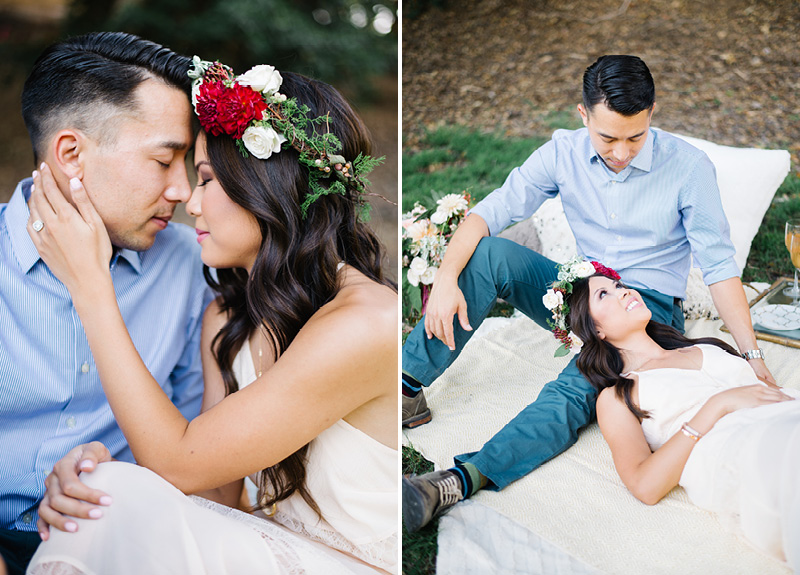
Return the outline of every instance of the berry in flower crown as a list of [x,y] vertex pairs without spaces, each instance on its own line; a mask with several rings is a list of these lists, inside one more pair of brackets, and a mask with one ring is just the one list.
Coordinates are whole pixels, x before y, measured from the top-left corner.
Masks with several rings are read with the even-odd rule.
[[543,305],[552,312],[552,318],[547,322],[561,346],[556,350],[554,357],[560,357],[565,355],[571,350],[579,351],[584,343],[570,329],[566,319],[569,313],[569,306],[566,300],[573,290],[573,284],[576,280],[596,274],[600,274],[617,281],[621,279],[616,271],[595,261],[587,261],[577,255],[563,264],[557,266],[558,272],[557,279],[543,297]]
[[[359,153],[351,162],[338,153],[342,150],[341,142],[329,129],[331,120],[328,114],[314,118],[309,117],[309,107],[278,92],[284,79],[273,66],[259,65],[236,77],[231,68],[219,62],[204,61],[194,55],[193,64],[187,75],[193,79],[192,101],[201,126],[209,133],[216,136],[224,134],[232,137],[242,155],[246,158],[251,154],[257,158],[267,160],[272,154],[280,152],[285,143],[300,152],[299,162],[309,169],[309,191],[300,209],[304,219],[310,205],[324,195],[335,193],[344,195],[349,188],[359,194],[365,193],[370,182],[363,176],[384,160]],[[325,132],[318,132],[314,127],[325,125]]]

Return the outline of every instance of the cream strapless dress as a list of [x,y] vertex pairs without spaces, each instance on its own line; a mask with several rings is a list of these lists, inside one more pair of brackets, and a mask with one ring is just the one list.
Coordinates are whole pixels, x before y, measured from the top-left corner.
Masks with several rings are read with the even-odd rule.
[[[189,497],[148,469],[122,462],[102,463],[95,472],[80,476],[86,484],[109,493],[114,501],[99,520],[80,520],[77,534],[51,530],[51,539],[40,546],[27,572],[34,575],[80,575],[202,574],[215,575],[276,574],[373,574],[377,572],[398,573],[398,486],[400,474],[398,452],[369,437],[341,419],[310,442],[307,454],[307,486],[325,518],[320,520],[297,493],[278,505],[276,515],[249,514],[194,496]],[[234,370],[243,387],[256,378],[249,346],[245,345],[234,360]]]
[[[787,562],[796,572],[800,571],[800,401],[796,400],[738,410],[723,417],[695,445],[686,464],[679,482],[694,504],[717,514],[724,525],[743,536],[757,548]],[[731,388],[761,383],[745,360],[735,357],[712,345],[697,345],[703,355],[701,370],[664,368],[638,372],[639,405],[652,416],[642,422],[643,433],[652,450],[656,450],[681,429],[683,423],[689,421],[712,395]],[[800,399],[800,392],[785,388],[785,393]]]

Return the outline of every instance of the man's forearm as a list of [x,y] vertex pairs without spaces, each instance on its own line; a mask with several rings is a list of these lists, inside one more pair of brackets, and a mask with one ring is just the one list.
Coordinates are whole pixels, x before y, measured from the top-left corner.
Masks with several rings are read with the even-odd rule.
[[[753,330],[749,307],[741,282],[738,276],[709,285],[713,301],[721,318],[731,333],[740,352],[745,352],[759,347]],[[775,379],[770,372],[763,359],[756,358],[747,360],[757,376],[768,385],[777,387]]]
[[752,325],[749,306],[739,277],[734,277],[709,285],[709,288],[716,308],[721,318],[731,333],[737,345],[740,352],[756,349],[758,346]]
[[451,279],[456,281],[461,272],[468,263],[481,239],[489,235],[488,226],[481,216],[472,213],[461,223],[449,242],[445,255],[436,277],[437,281]]

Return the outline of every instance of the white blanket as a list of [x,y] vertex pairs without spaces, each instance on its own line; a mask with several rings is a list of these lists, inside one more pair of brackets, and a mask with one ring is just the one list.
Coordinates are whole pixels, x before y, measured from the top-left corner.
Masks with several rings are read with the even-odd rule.
[[[611,454],[596,424],[589,426],[571,449],[500,492],[480,491],[473,500],[494,509],[575,558],[603,572],[631,574],[735,574],[786,575],[790,571],[782,563],[751,548],[746,541],[726,531],[713,515],[692,505],[681,488],[676,488],[656,506],[648,506],[635,499],[625,488],[614,469]],[[557,343],[550,334],[525,317],[520,317],[478,339],[470,342],[456,362],[425,393],[434,416],[431,423],[406,432],[404,441],[434,463],[437,469],[452,467],[454,455],[476,450],[536,397],[543,384],[555,378],[570,358],[552,358]],[[781,385],[800,389],[800,350],[760,341],[768,366]],[[512,543],[496,548],[497,565],[504,573],[531,572],[529,555]],[[729,335],[719,331],[720,321],[699,320],[687,323],[687,336],[696,337],[711,335],[733,342]]]

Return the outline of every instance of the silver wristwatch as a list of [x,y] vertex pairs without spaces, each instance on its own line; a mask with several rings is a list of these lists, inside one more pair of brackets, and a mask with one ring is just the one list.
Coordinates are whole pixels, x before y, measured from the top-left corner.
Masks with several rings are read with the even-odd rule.
[[763,352],[759,347],[758,349],[748,350],[740,354],[745,360],[759,359],[766,359]]

